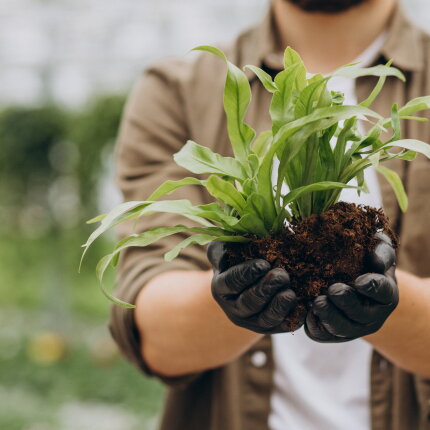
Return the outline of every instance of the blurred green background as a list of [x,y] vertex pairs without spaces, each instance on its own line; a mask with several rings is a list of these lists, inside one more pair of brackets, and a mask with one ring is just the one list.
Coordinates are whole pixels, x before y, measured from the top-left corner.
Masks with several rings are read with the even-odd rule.
[[[51,105],[39,107],[9,107],[0,112],[0,194],[1,198],[0,217],[0,297],[0,429],[10,430],[127,429],[154,428],[163,389],[157,382],[137,376],[136,371],[120,357],[106,327],[109,304],[98,289],[94,273],[95,262],[111,248],[113,238],[104,238],[89,255],[79,276],[77,270],[81,248],[91,230],[83,221],[98,213],[100,184],[109,164],[125,96],[112,95],[97,98],[77,112]],[[113,274],[108,281],[113,283]]]

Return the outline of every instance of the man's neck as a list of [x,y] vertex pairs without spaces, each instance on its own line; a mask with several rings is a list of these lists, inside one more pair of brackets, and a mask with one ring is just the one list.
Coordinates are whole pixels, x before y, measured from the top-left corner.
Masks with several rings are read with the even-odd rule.
[[360,5],[338,14],[307,13],[285,0],[274,0],[274,13],[281,46],[279,48],[283,50],[289,45],[300,53],[308,70],[313,73],[328,73],[341,66],[355,60],[386,28],[396,5],[397,0],[368,0]]

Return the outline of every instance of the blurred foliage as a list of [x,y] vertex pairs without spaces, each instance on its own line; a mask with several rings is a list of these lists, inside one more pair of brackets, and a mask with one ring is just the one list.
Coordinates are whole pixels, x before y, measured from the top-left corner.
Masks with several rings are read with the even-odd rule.
[[0,113],[0,140],[2,144],[2,149],[0,156],[1,168],[10,174],[33,171],[44,171],[49,170],[49,162],[48,157],[49,151],[54,143],[64,138],[65,132],[65,116],[59,109],[51,106],[37,108],[17,107],[9,108]]
[[[90,429],[95,430],[103,428],[103,415],[109,413],[112,417],[123,416],[128,417],[130,422],[140,425],[119,425],[106,427],[114,430],[153,430],[149,423],[154,421],[159,412],[162,387],[156,381],[143,378],[136,378],[136,371],[119,356],[108,336],[107,331],[84,320],[77,322],[74,327],[75,332],[37,332],[34,327],[40,324],[40,315],[29,313],[19,321],[12,321],[17,325],[13,339],[4,332],[4,326],[0,333],[0,378],[0,428],[10,430],[45,429],[49,430]],[[64,354],[56,360],[42,365],[38,354],[46,355],[43,342],[46,338],[56,339],[67,348]],[[70,417],[64,416],[64,412],[79,405],[84,417],[74,416],[79,422],[70,422]]]
[[[57,232],[58,228],[76,226],[81,220],[92,217],[97,210],[97,192],[107,155],[111,154],[117,133],[125,97],[121,95],[107,95],[97,99],[79,112],[70,111],[51,105],[33,108],[25,107],[11,107],[0,112],[0,139],[2,151],[0,153],[0,185],[1,207],[0,219],[5,218],[12,224],[2,223],[5,231],[13,231],[15,235],[29,219],[36,224],[36,235],[44,235],[49,229]],[[29,229],[24,225],[24,234]]]
[[[2,307],[18,307],[25,312],[32,309],[36,309],[43,313],[54,325],[68,324],[75,318],[85,318],[98,322],[107,321],[110,304],[99,290],[94,268],[97,260],[113,246],[110,240],[101,240],[96,246],[92,253],[88,253],[88,260],[79,274],[78,267],[82,243],[86,238],[86,233],[81,226],[68,230],[64,230],[61,235],[53,234],[31,239],[21,236],[12,237],[8,235],[0,236],[0,250],[1,272],[0,293]],[[110,271],[106,284],[111,286],[114,282],[114,272]]]
[[64,113],[52,106],[35,108],[21,107],[12,107],[0,112],[0,140],[1,144],[0,159],[1,188],[2,203],[8,202],[13,205],[21,205],[27,196],[28,189],[36,183],[43,181],[45,185],[53,178],[53,170],[49,158],[49,153],[54,145],[64,139],[66,132],[66,119]]
[[[135,369],[121,358],[109,336],[107,322],[110,304],[99,291],[94,271],[96,261],[113,246],[109,237],[99,241],[88,257],[81,274],[76,273],[82,248],[91,228],[83,222],[98,213],[100,187],[106,175],[111,175],[111,159],[125,97],[117,94],[98,98],[78,112],[51,105],[39,107],[10,107],[0,112],[0,294],[2,298],[0,309],[0,429],[12,430],[42,429],[47,430],[79,429],[152,430],[161,404],[162,387],[158,382],[139,377]],[[111,271],[107,280],[111,286],[114,282],[114,275]],[[116,418],[124,424],[114,424]],[[75,423],[74,416],[82,420]]]
[[[77,270],[82,247],[91,229],[84,221],[97,214],[99,187],[107,169],[107,161],[112,153],[126,96],[118,95],[107,95],[98,98],[78,112],[51,105],[38,107],[11,107],[0,112],[0,215],[0,254],[3,263],[8,263],[13,270],[4,272],[0,290],[3,294],[3,303],[33,304],[35,297],[39,300],[44,294],[46,303],[66,302],[68,307],[73,307],[73,299],[69,304],[63,296],[65,290],[56,289],[54,284],[67,285],[74,284],[83,304],[91,302],[87,299],[94,289],[99,294],[96,284],[88,293],[81,290]],[[89,255],[86,267],[93,271],[97,251]],[[36,294],[29,294],[29,290],[37,284]],[[98,245],[104,249],[108,246],[106,242]]]
[[96,209],[94,196],[94,192],[98,183],[100,171],[102,168],[103,155],[111,151],[118,131],[122,110],[126,99],[120,95],[109,95],[97,99],[85,110],[71,117],[69,128],[69,139],[76,144],[79,150],[79,162],[77,166],[77,173],[80,179],[80,190],[82,201],[87,208]]

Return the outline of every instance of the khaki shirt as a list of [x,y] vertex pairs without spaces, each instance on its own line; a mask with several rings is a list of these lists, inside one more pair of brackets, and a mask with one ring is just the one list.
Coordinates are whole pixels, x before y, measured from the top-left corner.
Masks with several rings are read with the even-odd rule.
[[[121,126],[118,149],[118,182],[126,200],[144,200],[159,185],[166,180],[177,180],[190,174],[173,163],[172,155],[191,139],[225,156],[231,156],[222,101],[226,65],[214,56],[205,53],[195,57],[191,55],[165,60],[148,69],[134,88],[127,105]],[[273,384],[273,361],[270,337],[265,337],[237,360],[223,367],[183,378],[163,380],[170,385],[161,424],[161,430],[267,430],[270,407],[270,396]],[[383,179],[380,184],[386,212],[400,237],[399,265],[402,269],[423,277],[430,277],[430,233],[428,225],[430,212],[430,161],[421,156],[411,163],[395,160],[388,163],[403,179],[411,202],[407,214],[401,214],[392,191]],[[369,379],[371,386],[371,413],[373,430],[430,430],[430,381],[404,371],[374,352]],[[403,105],[409,98],[430,94],[430,37],[408,22],[401,10],[397,10],[390,25],[388,37],[380,53],[377,64],[394,58],[394,65],[402,70],[408,79],[406,84],[389,77],[383,91],[373,106],[376,111],[388,117],[392,103]],[[171,263],[164,262],[163,253],[184,237],[164,239],[143,249],[135,248],[127,250],[122,257],[117,295],[128,302],[134,302],[138,293],[148,280],[162,272],[176,270],[210,270],[204,247],[188,247]],[[232,45],[224,49],[232,62],[242,67],[247,64],[263,66],[277,70],[280,66],[271,10],[261,24],[241,34]],[[140,354],[138,332],[133,323],[133,311],[113,306],[110,330],[124,354],[142,371],[151,374]],[[248,73],[254,96],[247,117],[248,123],[258,132],[271,128],[268,112],[270,96],[254,76]],[[139,228],[191,224],[178,215],[159,214],[146,218]],[[187,198],[196,204],[210,203],[211,197],[199,187],[191,186],[177,191],[167,198]],[[430,142],[430,129],[427,123],[408,122],[404,124],[404,135]],[[357,82],[358,101],[366,98],[376,82],[376,78],[360,78]],[[122,226],[121,235],[130,234],[132,226]],[[261,360],[254,360],[256,352]]]

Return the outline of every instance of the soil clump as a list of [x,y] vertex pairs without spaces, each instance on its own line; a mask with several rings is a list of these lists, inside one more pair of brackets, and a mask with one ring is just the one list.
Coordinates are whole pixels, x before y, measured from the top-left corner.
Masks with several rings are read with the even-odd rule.
[[391,238],[395,247],[398,245],[397,238],[390,226],[387,218],[381,209],[377,209],[367,206],[343,202],[338,202],[321,215],[313,215],[299,222],[292,221],[279,235],[269,235],[263,238],[251,237],[253,241],[243,244],[229,244],[229,261],[231,265],[247,260],[261,258],[270,262],[273,268],[282,267],[289,273],[291,280],[291,287],[295,292],[299,301],[299,305],[294,313],[288,319],[291,329],[296,328],[303,319],[313,298],[324,293],[324,289],[336,282],[350,283],[362,274],[366,273],[366,262],[369,256],[376,246],[377,240],[375,236],[377,232],[383,232]]

